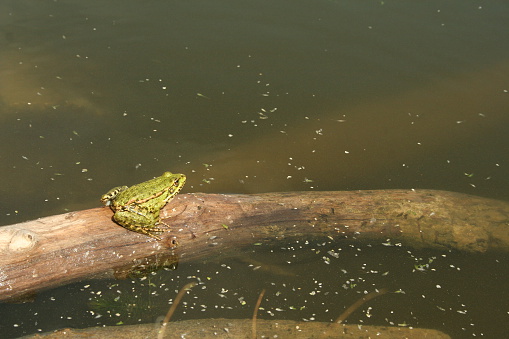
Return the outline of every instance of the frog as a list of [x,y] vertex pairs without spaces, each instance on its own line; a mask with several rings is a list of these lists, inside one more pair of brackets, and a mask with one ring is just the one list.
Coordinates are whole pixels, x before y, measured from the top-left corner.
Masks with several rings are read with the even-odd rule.
[[165,172],[160,176],[155,178],[130,187],[126,186],[120,186],[113,188],[101,196],[101,202],[105,205],[110,207],[114,213],[113,220],[121,226],[131,231],[143,234],[156,239],[161,240],[157,233],[165,232],[163,228],[158,227],[159,224],[163,224],[168,227],[165,223],[161,222],[160,215],[161,209],[179,193],[186,181],[186,176],[183,174],[175,174],[171,172]]

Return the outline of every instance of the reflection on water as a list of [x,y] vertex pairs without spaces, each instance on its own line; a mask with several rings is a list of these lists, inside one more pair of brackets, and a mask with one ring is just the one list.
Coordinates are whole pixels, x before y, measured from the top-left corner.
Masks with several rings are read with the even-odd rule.
[[[499,0],[486,3],[429,1],[422,3],[335,1],[176,1],[140,3],[136,1],[53,1],[13,0],[0,3],[0,141],[4,146],[0,152],[1,193],[0,223],[5,225],[69,210],[98,207],[100,194],[117,184],[134,184],[168,170],[188,175],[187,191],[252,193],[269,191],[398,188],[429,188],[451,190],[508,200],[507,126],[509,50],[506,41],[508,3]],[[467,323],[459,325],[462,298],[457,298],[438,318],[425,306],[419,316],[407,316],[416,308],[399,305],[390,321],[440,328],[445,315],[444,331],[454,332],[464,325],[468,333],[481,333]],[[318,309],[308,305],[302,318],[320,317],[326,306]],[[468,311],[469,322],[482,322],[480,312]],[[506,291],[500,279],[491,282],[498,294]],[[434,273],[418,271],[420,284]],[[292,293],[293,304],[303,306],[298,293]],[[491,314],[489,302],[484,305],[471,305]]]

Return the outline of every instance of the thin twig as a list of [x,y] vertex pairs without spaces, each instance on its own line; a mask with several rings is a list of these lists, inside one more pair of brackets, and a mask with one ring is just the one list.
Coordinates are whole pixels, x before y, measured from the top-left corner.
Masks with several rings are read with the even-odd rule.
[[335,323],[341,323],[351,314],[366,302],[376,297],[387,293],[389,291],[388,290],[384,288],[377,291],[373,291],[362,297],[356,302],[349,307],[336,319]]
[[254,309],[252,321],[252,338],[255,339],[256,339],[257,335],[256,323],[257,321],[257,314],[263,297],[265,293],[265,289],[263,289],[260,294]]
[[191,282],[187,284],[178,292],[178,293],[172,305],[168,311],[164,319],[158,334],[158,339],[163,339],[164,335],[167,325],[170,320],[171,316],[172,316],[185,293],[193,287],[197,285],[197,282]]

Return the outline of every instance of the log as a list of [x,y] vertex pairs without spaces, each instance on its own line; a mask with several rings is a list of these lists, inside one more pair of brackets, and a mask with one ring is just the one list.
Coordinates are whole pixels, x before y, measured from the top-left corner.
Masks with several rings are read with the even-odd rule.
[[118,267],[139,265],[147,257],[178,255],[180,263],[225,254],[240,247],[254,244],[269,245],[284,241],[325,237],[338,241],[370,242],[445,250],[455,249],[468,252],[509,251],[509,203],[485,198],[450,192],[427,190],[378,190],[373,191],[323,192],[289,192],[246,195],[234,194],[180,194],[160,212],[165,223],[171,225],[170,230],[161,235],[161,241],[125,229],[112,222],[112,211],[105,207],[67,213],[0,228],[0,300],[10,299],[79,280],[104,272],[124,272]]
[[[280,338],[307,339],[311,338],[330,339],[373,338],[382,339],[421,338],[450,339],[450,336],[437,330],[411,327],[405,327],[335,324],[331,326],[331,323],[312,321],[307,322],[287,320],[273,320],[257,319],[257,338]],[[224,338],[235,339],[239,338],[243,339],[248,338],[252,330],[252,320],[242,319],[198,319],[170,322],[164,336],[165,339],[195,338],[208,339]],[[81,329],[64,329],[52,332],[40,333],[24,337],[22,339],[35,338],[57,339],[64,338],[103,338],[114,339],[137,338],[157,338],[160,327],[151,324],[96,327]]]

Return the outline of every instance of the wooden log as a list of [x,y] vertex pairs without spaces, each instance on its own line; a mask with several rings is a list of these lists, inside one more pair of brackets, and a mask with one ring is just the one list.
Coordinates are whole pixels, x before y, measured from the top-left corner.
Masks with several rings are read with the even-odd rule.
[[224,253],[230,250],[256,243],[268,244],[295,239],[309,239],[323,237],[339,241],[360,241],[439,249],[454,249],[471,252],[509,251],[509,203],[457,193],[427,190],[380,190],[375,191],[323,192],[292,192],[245,195],[231,194],[180,194],[161,212],[165,223],[171,225],[170,231],[161,235],[161,241],[124,229],[111,221],[112,211],[105,207],[63,214],[0,228],[0,300],[18,297],[43,289],[54,287],[104,272],[112,272],[117,267],[139,263],[142,257],[177,253],[181,263]]
[[[450,339],[449,335],[438,330],[410,327],[376,326],[351,324],[336,324],[314,321],[302,321],[257,319],[257,338],[280,338],[307,339],[311,338],[332,339],[371,338],[384,339],[419,338]],[[252,332],[252,319],[228,319],[220,318],[218,319],[198,319],[170,322],[164,336],[165,339],[195,338],[210,339],[215,339],[219,337],[226,337],[231,339],[240,338],[250,338],[249,334]],[[160,328],[150,324],[95,327],[83,329],[73,329],[69,328],[45,333],[39,333],[22,338],[44,338],[48,339],[73,338],[81,339],[86,338],[157,338]]]

